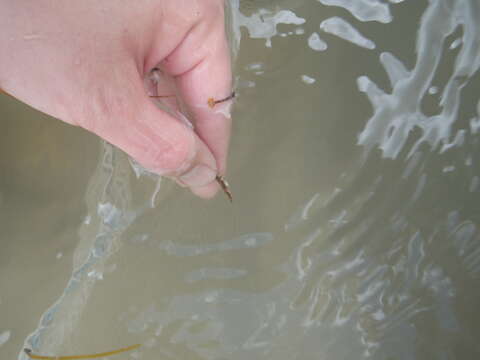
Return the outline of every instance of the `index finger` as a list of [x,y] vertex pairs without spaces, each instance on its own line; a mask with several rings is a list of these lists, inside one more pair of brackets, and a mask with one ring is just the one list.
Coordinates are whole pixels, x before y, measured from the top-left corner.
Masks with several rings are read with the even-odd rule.
[[194,120],[195,130],[198,135],[205,143],[213,154],[217,162],[217,166],[220,174],[224,174],[226,169],[227,156],[231,129],[230,102],[221,103],[212,108],[208,103],[209,98],[220,99],[228,97],[232,91],[232,78],[230,52],[225,31],[223,7],[217,13],[194,25],[174,51],[162,61],[162,66],[165,71],[174,77],[176,85]]

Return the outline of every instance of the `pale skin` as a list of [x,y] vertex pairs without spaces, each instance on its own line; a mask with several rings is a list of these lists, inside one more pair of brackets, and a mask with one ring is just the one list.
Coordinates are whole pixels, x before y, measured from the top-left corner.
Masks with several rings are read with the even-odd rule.
[[[224,0],[89,0],[73,1],[51,0],[0,0],[0,88],[22,101],[39,110],[73,125],[83,127],[120,148],[148,169],[159,174],[171,177],[200,197],[210,198],[220,189],[215,176],[225,174],[231,121],[225,113],[209,106],[209,99],[224,99],[232,93],[230,58],[224,26]],[[187,106],[194,129],[158,108],[153,102],[145,88],[145,79],[154,68],[159,68],[173,78],[179,94]]]

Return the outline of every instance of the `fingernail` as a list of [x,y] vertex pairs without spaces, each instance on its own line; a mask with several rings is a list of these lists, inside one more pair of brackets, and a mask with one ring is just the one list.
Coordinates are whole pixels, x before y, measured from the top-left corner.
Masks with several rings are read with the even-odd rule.
[[209,167],[202,164],[197,165],[186,173],[180,176],[178,180],[185,185],[191,187],[198,187],[206,185],[215,180],[216,175],[216,171],[213,170]]

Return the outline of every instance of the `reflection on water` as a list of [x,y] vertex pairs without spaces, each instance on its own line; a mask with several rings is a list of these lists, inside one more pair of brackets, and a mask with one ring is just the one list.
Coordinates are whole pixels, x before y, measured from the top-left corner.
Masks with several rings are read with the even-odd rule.
[[[25,137],[35,138],[36,119],[14,122],[11,99],[4,100],[9,129],[25,126],[4,140],[1,164],[8,172],[2,181],[1,215],[6,234],[0,255],[0,354],[13,359],[25,345],[39,353],[64,354],[98,352],[140,342],[144,346],[124,358],[139,359],[472,359],[480,356],[477,338],[480,320],[475,311],[480,299],[480,236],[477,228],[480,178],[477,159],[480,123],[479,81],[480,51],[480,6],[477,0],[386,1],[308,0],[295,2],[231,1],[234,12],[232,38],[240,43],[236,71],[238,90],[229,179],[237,197],[231,206],[222,195],[210,202],[202,201],[168,183],[139,172],[124,155],[106,144],[84,155],[77,147],[70,152],[48,151],[48,161],[36,160],[34,148]],[[68,127],[46,122],[55,135],[91,145],[96,139]],[[69,179],[71,160],[87,155],[80,175]],[[69,193],[47,184],[60,178],[69,183]],[[39,181],[32,185],[27,181],[35,176]],[[52,134],[44,143],[55,142]]]

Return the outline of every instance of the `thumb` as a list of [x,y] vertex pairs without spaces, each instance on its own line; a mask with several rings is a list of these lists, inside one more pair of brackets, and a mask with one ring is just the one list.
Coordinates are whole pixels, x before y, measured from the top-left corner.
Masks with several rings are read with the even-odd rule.
[[91,129],[98,135],[123,150],[146,168],[156,173],[174,178],[180,184],[190,188],[193,192],[202,197],[213,197],[215,190],[205,192],[205,188],[217,189],[213,183],[217,174],[217,165],[214,157],[209,149],[191,128],[173,116],[158,108],[147,95],[142,82],[138,81],[134,89],[130,86],[130,91],[123,88],[125,93],[119,100],[118,93],[112,103],[120,106],[107,106],[110,112],[105,119]]

